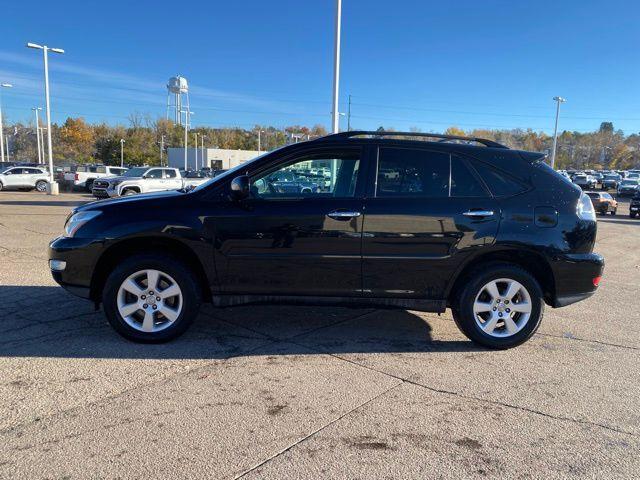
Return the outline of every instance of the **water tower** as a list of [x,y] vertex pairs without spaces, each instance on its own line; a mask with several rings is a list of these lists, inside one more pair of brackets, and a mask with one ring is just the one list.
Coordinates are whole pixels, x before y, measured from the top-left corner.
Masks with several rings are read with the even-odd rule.
[[190,110],[189,101],[189,96],[187,79],[179,75],[170,78],[167,85],[167,119],[171,118],[169,117],[172,112],[174,123],[182,126],[182,117],[181,112],[183,109]]

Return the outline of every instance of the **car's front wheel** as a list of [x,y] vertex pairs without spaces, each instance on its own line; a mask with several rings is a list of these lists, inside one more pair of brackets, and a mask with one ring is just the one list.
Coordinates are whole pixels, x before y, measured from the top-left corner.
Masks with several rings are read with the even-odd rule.
[[180,262],[160,254],[144,254],[128,258],[112,271],[106,281],[102,299],[106,316],[109,322],[118,333],[131,340],[146,343],[157,343],[169,341],[184,333],[197,315],[200,307],[201,297],[197,282],[193,273],[187,266]]
[[541,322],[544,310],[543,292],[534,277],[525,270],[515,264],[495,264],[485,265],[470,275],[466,284],[459,294],[452,308],[454,319],[461,330],[469,339],[483,346],[494,349],[506,349],[522,344],[534,334]]

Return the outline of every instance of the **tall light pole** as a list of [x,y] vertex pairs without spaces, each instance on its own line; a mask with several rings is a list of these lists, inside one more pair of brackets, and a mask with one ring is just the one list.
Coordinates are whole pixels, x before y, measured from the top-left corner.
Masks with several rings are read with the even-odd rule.
[[2,117],[1,98],[2,88],[12,88],[12,85],[8,83],[4,83],[0,84],[0,161],[4,162],[5,161],[4,154],[4,137],[2,123]]
[[333,94],[332,123],[332,133],[339,133],[339,118],[338,109],[339,87],[340,61],[340,49],[341,27],[341,6],[342,0],[336,0],[335,34],[334,65]]
[[551,167],[555,169],[555,164],[557,144],[557,132],[559,116],[560,108],[560,104],[566,102],[566,99],[558,96],[552,98],[557,104],[555,121],[554,134],[552,152],[551,163]]
[[163,159],[164,141],[164,135],[161,135],[160,146],[160,166],[163,166]]
[[121,168],[124,168],[124,156],[123,152],[125,140],[121,138],[120,141],[121,149]]
[[261,151],[261,133],[264,133],[264,130],[258,129],[258,153],[262,152]]
[[351,118],[351,102],[352,96],[350,93],[348,96],[348,103],[347,122],[347,131],[351,131],[351,122],[350,124]]
[[48,63],[48,51],[60,54],[64,54],[64,50],[59,48],[51,48],[45,45],[43,46],[32,43],[27,43],[28,48],[40,49],[43,51],[44,67],[45,93],[46,110],[47,130],[48,161],[49,163],[49,184],[48,193],[51,195],[55,195],[59,194],[58,185],[54,180],[52,149],[51,126],[51,114],[50,109],[49,86]]
[[204,141],[206,137],[206,135],[202,134],[201,137],[201,161],[202,167],[207,167],[210,165],[205,165],[204,145]]
[[185,113],[184,134],[184,170],[186,171],[188,170],[187,147],[188,149],[188,131],[190,124],[190,116],[195,113],[188,110],[181,110],[180,113]]
[[42,164],[43,162],[41,151],[40,135],[39,118],[39,111],[43,109],[40,107],[34,107],[33,106],[32,111],[34,111],[35,119],[35,131],[37,140],[38,158],[38,164]]
[[198,135],[200,135],[196,132],[194,133],[195,137],[195,171],[199,170],[198,169],[198,146],[199,144],[198,139]]

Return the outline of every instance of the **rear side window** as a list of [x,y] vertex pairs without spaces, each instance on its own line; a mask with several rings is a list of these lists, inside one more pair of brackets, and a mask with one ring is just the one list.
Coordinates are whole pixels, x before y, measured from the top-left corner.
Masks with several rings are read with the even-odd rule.
[[381,148],[379,155],[376,197],[426,197],[437,198],[449,196],[449,168],[450,158],[449,154],[419,150],[399,148]]
[[102,166],[100,166],[96,168],[96,173],[107,173],[107,168]]
[[469,168],[464,160],[455,156],[451,156],[451,186],[450,197],[486,197],[487,193],[474,173]]
[[160,169],[153,169],[149,171],[148,171],[146,175],[147,178],[151,178],[158,179],[162,178],[162,170]]
[[176,178],[177,176],[175,170],[165,170],[165,178]]
[[482,162],[474,162],[473,165],[487,185],[495,197],[503,197],[515,195],[521,193],[527,189],[524,185],[507,174]]

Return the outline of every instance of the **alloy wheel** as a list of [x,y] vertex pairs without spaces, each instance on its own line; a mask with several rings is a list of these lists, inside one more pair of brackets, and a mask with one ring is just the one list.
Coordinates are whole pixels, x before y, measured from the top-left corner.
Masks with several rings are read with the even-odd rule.
[[124,321],[131,327],[141,332],[150,333],[158,332],[167,328],[177,320],[183,308],[183,295],[180,287],[174,279],[166,273],[153,269],[145,269],[131,275],[124,280],[118,290],[117,303],[118,312]]
[[530,319],[532,310],[532,303],[530,294],[522,284],[515,280],[507,278],[501,278],[490,281],[481,288],[475,299],[473,306],[474,317],[477,325],[484,333],[490,336],[500,338],[510,337],[521,331]]

